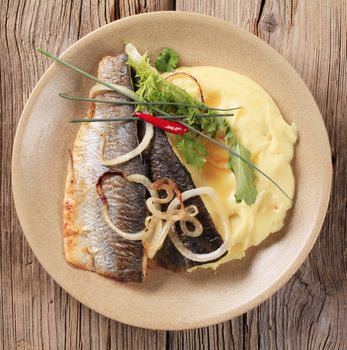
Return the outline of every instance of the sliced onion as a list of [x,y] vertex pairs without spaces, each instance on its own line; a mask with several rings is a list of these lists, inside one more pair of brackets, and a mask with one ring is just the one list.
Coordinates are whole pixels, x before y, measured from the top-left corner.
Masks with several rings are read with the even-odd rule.
[[184,209],[182,210],[175,210],[167,211],[163,212],[163,211],[157,209],[155,199],[151,198],[148,198],[146,202],[148,210],[149,210],[154,217],[164,220],[168,220],[173,221],[181,220],[185,215]]
[[[125,51],[129,58],[133,60],[133,61],[137,63],[141,63],[142,61],[146,60],[148,56],[146,52],[144,55],[141,55],[137,49],[133,44],[129,43],[128,42],[125,46]],[[153,66],[149,65],[148,68],[149,69],[157,73],[157,71]]]
[[111,92],[115,92],[112,89],[101,84],[98,83],[92,87],[89,92],[89,98],[94,98],[99,95],[104,93]]
[[149,192],[152,198],[157,198],[159,197],[157,190],[153,189],[152,184],[152,182],[145,176],[141,174],[130,174],[132,175],[127,175],[126,178],[129,181],[138,183],[143,185]]
[[[170,179],[160,179],[153,183],[150,187],[160,190],[164,190],[166,193],[166,197],[162,198],[148,198],[146,202],[148,210],[152,213],[152,215],[163,220],[171,220],[175,221],[180,220],[186,215],[183,203],[181,199],[181,194],[175,183]],[[163,212],[157,209],[157,203],[164,204],[171,202],[174,196],[174,192],[176,195],[178,200],[181,207],[180,210],[172,210]]]
[[[154,220],[158,220],[156,228],[151,239],[144,237],[144,245],[146,248],[148,258],[153,258],[157,252],[162,246],[167,236],[170,229],[178,220],[167,220],[164,224],[162,219],[151,216]],[[197,226],[197,232],[193,232],[187,229],[187,234],[195,237],[201,234],[203,230],[202,226],[197,219],[196,223],[193,216],[197,215],[199,211],[195,206],[192,205],[184,209],[185,215],[182,220],[190,221]],[[175,211],[173,210],[166,212],[169,217]],[[200,230],[199,225],[201,225],[201,229]]]
[[152,234],[149,236],[144,237],[143,242],[144,246],[146,250],[146,254],[148,258],[153,258],[158,250],[160,249],[166,237],[167,236],[162,233],[163,223],[161,219],[153,218],[152,216],[152,218],[154,229],[151,230]]
[[[160,249],[165,239],[167,234],[163,233],[162,229],[163,227],[163,223],[161,219],[152,215],[153,216],[148,216],[145,220],[145,228],[143,238],[142,238],[144,247],[148,258],[153,258],[158,250]],[[126,179],[133,182],[139,183],[146,187],[150,194],[152,199],[159,199],[154,205],[154,209],[160,212],[160,204],[165,202],[165,198],[160,200],[157,190],[158,186],[153,186],[153,184],[146,176],[139,174],[126,175]],[[160,189],[164,187],[170,197],[168,201],[171,201],[173,197],[173,191],[171,187],[167,185],[163,184]],[[172,194],[169,193],[171,190]]]
[[114,225],[109,215],[107,199],[102,189],[102,182],[104,178],[108,176],[115,175],[120,176],[130,181],[131,181],[143,184],[150,192],[153,197],[159,196],[158,195],[157,191],[151,188],[151,181],[146,177],[140,174],[136,174],[128,175],[121,171],[115,171],[111,172],[107,172],[100,176],[96,186],[97,192],[102,202],[102,209],[104,218],[109,227],[123,238],[129,240],[133,241],[142,240],[146,232],[144,229],[140,231],[132,233],[127,233],[118,228],[116,225]]
[[152,220],[152,216],[147,216],[145,219],[145,225],[147,228],[150,224],[151,226]]
[[[158,250],[160,249],[164,242],[169,232],[172,227],[178,220],[169,220],[164,223],[164,224],[160,229],[158,232],[157,229],[150,244],[151,249],[148,254],[148,258],[153,258]],[[186,215],[196,215],[198,212],[197,208],[194,206],[190,206],[185,209]],[[161,219],[160,222],[162,222]]]
[[152,259],[162,246],[165,240],[168,235],[170,230],[175,223],[177,221],[166,221],[163,226],[162,224],[163,220],[159,220],[160,225],[155,231],[152,239],[147,246],[147,256]]
[[[182,232],[186,235],[190,237],[199,237],[203,232],[203,227],[199,220],[195,217],[199,212],[198,208],[194,205],[191,205],[185,208],[185,216],[184,218],[180,220],[180,225]],[[194,230],[190,230],[187,226],[187,222],[189,222],[194,226]]]
[[164,220],[172,220],[174,221],[181,220],[185,215],[184,207],[182,207],[178,210],[174,210],[166,211],[164,212],[160,210],[160,204],[165,204],[171,202],[174,196],[173,190],[167,185],[161,185],[163,186],[159,189],[161,190],[165,190],[166,192],[166,197],[164,198],[159,198],[151,197],[146,200],[146,204],[148,209],[151,213],[151,214],[157,218]]
[[[157,237],[160,233],[162,228],[162,221],[154,216],[148,216],[145,220],[145,231],[143,239],[143,243],[145,248],[147,252],[147,257],[152,258],[160,247],[156,248],[156,243]],[[159,198],[158,191],[152,187],[152,183],[147,177],[141,174],[133,174],[126,176],[127,180],[141,184],[146,187],[150,194],[152,198]],[[156,202],[156,209],[160,211],[160,204]]]
[[[180,227],[183,233],[188,236],[191,237],[198,237],[202,234],[203,230],[203,227],[201,223],[197,218],[193,217],[191,218],[184,218],[184,219],[180,221]],[[193,231],[187,228],[187,222],[190,222],[193,226],[194,224],[194,229]]]
[[127,233],[123,231],[114,225],[110,217],[109,213],[108,202],[104,192],[102,188],[102,183],[104,179],[110,176],[120,176],[126,179],[126,174],[122,171],[118,170],[116,171],[109,171],[101,175],[98,180],[96,186],[96,190],[101,200],[102,204],[102,210],[104,218],[109,227],[119,235],[123,238],[129,240],[133,241],[142,240],[145,232],[145,230],[140,231],[131,233]]
[[166,193],[166,197],[162,198],[158,198],[157,197],[156,202],[163,204],[165,204],[171,202],[174,196],[174,191],[170,185],[164,183],[159,186],[153,186],[153,184],[152,183],[151,188],[154,188],[158,190],[164,190]]
[[146,244],[146,242],[150,242],[153,237],[155,227],[157,223],[156,219],[151,216],[147,216],[145,220],[145,233],[143,239],[144,247]]
[[186,207],[186,213],[187,217],[192,217],[196,216],[199,212],[198,208],[194,205],[189,205],[191,206]]
[[105,142],[105,138],[104,134],[101,134],[100,137],[101,142],[100,147],[100,160],[103,165],[108,166],[112,166],[120,164],[126,162],[135,157],[141,154],[148,146],[149,145],[154,133],[152,124],[146,123],[146,128],[144,137],[138,146],[133,150],[125,154],[120,156],[113,159],[107,160],[103,157]]
[[[164,190],[167,195],[163,198],[153,197],[146,200],[147,208],[152,213],[150,225],[155,225],[154,231],[148,224],[148,230],[151,230],[152,235],[149,234],[144,237],[143,242],[146,250],[146,254],[149,258],[153,258],[164,242],[167,236],[169,228],[165,224],[163,229],[163,220],[172,219],[179,219],[180,217],[185,215],[183,203],[181,200],[181,194],[176,185],[171,179],[160,179],[151,184],[150,187],[157,190]],[[162,204],[169,203],[173,198],[175,193],[182,209],[163,213],[160,209]]]
[[[230,238],[229,236],[230,228],[230,224],[227,216],[221,204],[217,194],[213,188],[209,187],[202,187],[194,189],[182,193],[182,200],[184,201],[190,198],[204,194],[209,196],[215,201],[217,209],[219,207],[219,213],[222,217],[222,221],[224,225],[224,232],[223,236],[224,242],[219,248],[214,251],[210,253],[202,254],[194,253],[184,246],[184,245],[176,231],[173,228],[168,234],[172,242],[178,251],[184,256],[188,259],[193,261],[200,262],[206,262],[217,259],[223,255],[224,253],[228,251]],[[176,197],[169,205],[168,210],[172,210],[178,207],[179,203]],[[166,224],[170,225],[167,221]]]
[[89,94],[89,98],[93,98],[97,96],[98,95],[109,92],[118,92],[114,90],[116,90],[120,91],[124,93],[130,98],[136,100],[138,99],[137,95],[134,92],[134,91],[124,86],[116,84],[112,84],[110,83],[108,84],[114,87],[114,89],[111,88],[99,83],[96,83],[90,90]]
[[125,46],[125,51],[128,56],[137,63],[140,63],[144,57],[145,56],[142,56],[133,44],[129,43],[128,42]]
[[[102,209],[104,218],[109,227],[123,238],[128,240],[135,241],[142,240],[145,248],[147,257],[153,258],[162,245],[168,235],[178,251],[187,258],[193,261],[202,262],[206,262],[217,259],[228,250],[229,240],[230,224],[217,195],[213,188],[207,187],[203,187],[187,191],[180,194],[175,185],[166,180],[161,180],[161,182],[154,185],[148,178],[140,174],[136,174],[128,175],[121,171],[109,171],[102,175],[99,179],[96,186],[97,192],[102,202]],[[102,189],[102,182],[104,178],[113,175],[121,176],[129,181],[139,183],[145,186],[152,196],[147,201],[149,205],[149,210],[154,213],[145,219],[145,229],[141,231],[130,233],[124,232],[113,224],[109,214],[107,199]],[[179,220],[183,233],[191,237],[196,237],[202,234],[203,228],[201,224],[195,217],[199,212],[196,206],[191,205],[184,209],[183,201],[203,194],[207,194],[215,201],[216,205],[220,210],[219,215],[222,215],[222,219],[224,226],[224,242],[218,249],[213,252],[206,254],[197,254],[192,252],[184,246],[173,225]],[[160,204],[169,202],[171,201],[165,213],[161,213]],[[159,198],[157,189],[165,190],[167,194],[166,198]],[[187,226],[187,222],[191,222],[194,226],[194,231],[189,230]],[[177,196],[172,200],[174,191]],[[162,220],[167,220],[164,224]],[[180,210],[176,209],[180,206]]]
[[[169,193],[168,191],[173,191],[176,195],[181,207],[184,207],[181,196],[181,193],[175,182],[173,180],[165,178],[166,179],[162,179],[156,180],[153,184],[152,182],[152,187],[155,189],[163,189],[167,192],[167,196]],[[170,199],[171,200],[166,200],[165,202],[162,203],[168,203],[170,202],[173,197],[173,195]]]

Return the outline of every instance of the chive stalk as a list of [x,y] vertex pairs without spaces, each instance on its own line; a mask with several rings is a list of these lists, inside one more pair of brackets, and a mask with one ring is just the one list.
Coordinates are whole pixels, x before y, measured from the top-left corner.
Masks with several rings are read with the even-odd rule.
[[[127,97],[132,100],[138,103],[143,102],[137,96],[134,92],[128,89],[105,82],[90,74],[80,68],[62,60],[54,55],[40,48],[36,48],[36,51],[50,58],[68,68],[107,87],[123,96]],[[269,176],[259,168],[250,162],[239,154],[233,151],[228,147],[219,141],[212,138],[205,134],[199,130],[184,122],[180,122],[187,127],[193,132],[222,148],[231,154],[237,157],[244,162],[250,167],[256,170],[271,182],[275,186],[291,201],[293,201],[280,186]],[[171,117],[170,114],[157,108],[152,109],[167,117]]]
[[202,105],[194,105],[182,103],[170,102],[164,102],[156,101],[158,102],[138,101],[122,101],[111,99],[106,100],[94,98],[89,98],[69,95],[64,93],[59,93],[59,96],[65,99],[72,100],[88,102],[92,102],[109,104],[124,105],[133,105],[156,106],[160,106],[164,105],[169,106],[175,106],[180,107],[180,106],[200,109],[204,110],[219,111],[228,111],[237,110],[243,107],[225,108],[210,107]]
[[[72,123],[93,122],[112,122],[131,121],[135,121],[139,120],[138,118],[133,116],[128,117],[104,118],[92,118],[74,119],[69,122]],[[187,118],[185,117],[187,116],[179,115],[157,115],[154,117],[167,120],[179,120]],[[206,118],[211,117],[218,117],[233,116],[233,114],[198,114],[194,116],[197,117]]]

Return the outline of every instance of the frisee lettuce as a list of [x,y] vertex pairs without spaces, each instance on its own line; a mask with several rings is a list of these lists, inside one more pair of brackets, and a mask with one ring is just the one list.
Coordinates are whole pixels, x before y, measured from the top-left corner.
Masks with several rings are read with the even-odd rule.
[[[185,122],[212,138],[216,138],[217,134],[223,134],[225,144],[245,159],[251,164],[250,153],[238,140],[227,121],[223,118],[206,117],[202,118],[196,116],[201,113],[212,114],[216,112],[204,108],[205,106],[196,100],[183,90],[172,83],[164,79],[150,63],[149,58],[147,53],[141,56],[132,44],[126,44],[126,50],[128,57],[127,64],[135,70],[137,81],[136,85],[137,89],[136,94],[141,100],[148,101],[152,101],[175,102],[197,106],[202,108],[195,108],[184,106],[172,106],[163,104],[159,106],[139,106],[138,109],[143,110],[152,114],[158,114],[158,110],[173,114],[186,115]],[[253,168],[241,159],[229,153],[229,158],[228,163],[235,176],[237,185],[235,196],[238,203],[244,200],[249,206],[255,202],[257,195],[257,191],[255,185],[255,179]],[[176,138],[177,144],[177,148],[188,163],[200,169],[204,166],[208,153],[204,145],[200,143],[198,138],[190,132]]]

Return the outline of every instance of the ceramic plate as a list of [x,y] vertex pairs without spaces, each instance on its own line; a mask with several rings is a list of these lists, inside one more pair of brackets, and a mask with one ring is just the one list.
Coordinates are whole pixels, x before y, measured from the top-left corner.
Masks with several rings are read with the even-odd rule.
[[160,269],[151,269],[143,285],[125,285],[89,272],[76,269],[68,265],[64,260],[62,240],[62,206],[68,158],[78,127],[67,123],[71,118],[84,115],[87,105],[63,100],[57,96],[62,91],[81,96],[86,95],[93,82],[56,64],[52,64],[36,86],[25,107],[18,128],[13,151],[13,191],[17,212],[25,235],[35,255],[54,280],[80,302],[108,317],[135,326],[156,329],[184,329],[205,326],[233,318],[249,310],[268,298],[287,282],[300,266],[312,247],[322,226],[328,203],[331,181],[331,163],[329,142],[323,120],[312,95],[293,68],[272,48],[248,32],[214,18],[195,14],[174,12],[162,12],[135,16],[114,22],[91,33],[70,47],[61,57],[81,67],[87,71],[95,73],[99,61],[103,56],[121,53],[123,42],[133,42],[140,51],[148,50],[154,57],[164,46],[176,49],[184,66],[213,65],[237,71],[255,80],[270,93],[288,122],[297,124],[299,135],[294,164],[297,187],[294,207],[291,211],[281,232],[273,235],[257,248],[252,248],[244,259],[223,265],[216,273],[210,270],[178,274]]

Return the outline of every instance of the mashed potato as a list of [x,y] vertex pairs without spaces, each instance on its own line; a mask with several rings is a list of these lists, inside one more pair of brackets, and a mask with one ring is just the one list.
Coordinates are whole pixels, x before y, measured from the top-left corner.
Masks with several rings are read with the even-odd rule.
[[[235,72],[215,67],[194,67],[177,69],[195,77],[201,86],[206,104],[212,107],[228,108],[237,107],[243,107],[234,111],[234,116],[227,119],[241,142],[251,153],[251,161],[278,183],[291,198],[294,194],[295,181],[291,165],[297,134],[295,125],[289,125],[283,118],[275,103],[266,91],[253,80]],[[207,264],[202,266],[215,268],[220,264],[235,259],[241,259],[249,247],[258,245],[271,233],[282,229],[287,211],[293,205],[277,188],[262,175],[255,171],[258,196],[256,201],[253,205],[249,206],[243,202],[237,204],[234,196],[236,185],[235,176],[227,167],[227,153],[213,144],[206,144],[209,154],[209,159],[201,171],[185,163],[190,172],[196,187],[211,186],[218,192],[223,205],[226,209],[231,224],[230,241],[230,248],[228,254],[216,263]],[[172,82],[178,85],[197,98],[199,91],[191,88],[191,80],[178,79]],[[222,226],[216,209],[206,198],[203,199],[219,231]]]

